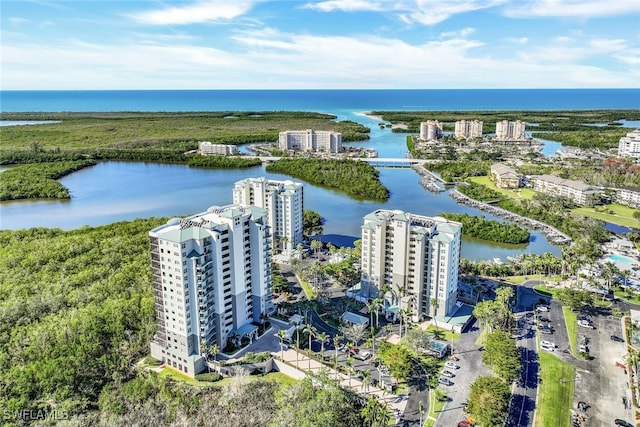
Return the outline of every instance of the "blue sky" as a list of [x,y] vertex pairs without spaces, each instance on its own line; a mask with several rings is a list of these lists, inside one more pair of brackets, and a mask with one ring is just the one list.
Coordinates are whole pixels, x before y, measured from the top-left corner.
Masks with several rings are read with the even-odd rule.
[[207,89],[448,88],[640,88],[640,0],[376,0],[282,1],[254,0],[114,1],[2,0],[0,4],[1,42],[1,82],[3,90],[78,89]]

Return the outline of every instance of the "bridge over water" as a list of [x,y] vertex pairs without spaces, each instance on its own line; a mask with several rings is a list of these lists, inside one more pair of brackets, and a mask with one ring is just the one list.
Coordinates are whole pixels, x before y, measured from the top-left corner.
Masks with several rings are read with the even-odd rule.
[[[409,168],[413,165],[435,162],[437,160],[429,159],[398,158],[382,158],[377,157],[373,158],[354,158],[351,160],[366,162],[375,167]],[[274,162],[281,159],[283,157],[261,156],[259,157],[263,163]]]

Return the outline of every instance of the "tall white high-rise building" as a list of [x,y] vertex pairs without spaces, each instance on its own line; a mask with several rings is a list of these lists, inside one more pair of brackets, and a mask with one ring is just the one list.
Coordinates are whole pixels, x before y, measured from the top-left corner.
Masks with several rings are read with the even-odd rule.
[[442,125],[436,120],[428,120],[428,121],[420,123],[420,139],[426,141],[436,140],[441,138],[443,134]]
[[525,140],[525,129],[526,123],[519,120],[515,121],[501,120],[503,121],[496,122],[496,139],[506,141]]
[[288,130],[279,133],[279,142],[278,146],[280,150],[289,150],[315,152],[332,152],[337,153],[342,151],[342,133],[333,131],[315,131],[311,129],[305,130]]
[[151,355],[167,364],[192,376],[204,370],[203,345],[217,344],[220,349],[224,349],[229,340],[239,340],[245,337],[252,339],[257,335],[257,323],[261,322],[264,315],[273,312],[271,280],[271,233],[267,221],[267,210],[255,206],[245,207],[231,205],[223,207],[211,207],[207,211],[182,219],[174,218],[166,224],[149,231],[157,327],[157,332],[151,343]]
[[289,254],[297,245],[303,241],[303,221],[304,199],[303,184],[298,182],[269,180],[263,176],[259,178],[248,178],[236,182],[233,189],[233,203],[246,206],[253,205],[264,208],[268,211],[267,218],[272,231],[274,245],[277,245],[277,251]]
[[476,120],[471,121],[465,120],[455,121],[454,138],[474,138],[482,136],[483,128],[483,122]]
[[623,157],[640,158],[640,129],[633,130],[635,131],[630,132],[624,137],[620,138],[619,142],[618,151],[618,156]]
[[[381,209],[366,215],[362,227],[361,292],[371,298],[375,297],[383,287],[389,291],[379,296],[384,298],[387,313],[408,310],[413,321],[419,321],[426,317],[451,313],[456,303],[462,224],[439,217],[428,217],[409,213]],[[437,308],[433,305],[433,300],[437,300]]]

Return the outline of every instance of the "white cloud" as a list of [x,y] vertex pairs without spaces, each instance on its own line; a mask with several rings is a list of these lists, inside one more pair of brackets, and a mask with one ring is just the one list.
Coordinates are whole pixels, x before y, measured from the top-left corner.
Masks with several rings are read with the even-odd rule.
[[408,23],[416,22],[425,25],[433,25],[447,20],[455,15],[494,7],[504,3],[508,0],[416,0],[414,5],[408,13],[402,15],[401,19]]
[[463,29],[458,31],[446,32],[441,33],[439,37],[441,39],[445,39],[457,37],[464,38],[474,33],[476,29],[469,27]]
[[323,12],[342,11],[348,12],[363,11],[383,11],[388,10],[389,5],[382,2],[378,2],[369,0],[329,0],[325,1],[321,1],[316,3],[307,3],[302,8],[318,10]]
[[636,67],[640,67],[640,48],[636,48],[632,49],[627,49],[623,51],[615,53],[612,56],[619,61],[628,65]]
[[457,14],[494,7],[504,3],[508,0],[400,0],[394,1],[386,0],[382,1],[352,0],[328,0],[315,3],[306,3],[303,8],[318,10],[324,12],[342,11],[346,12],[363,11],[370,11],[390,13],[397,13],[398,18],[408,24],[416,23],[430,26],[444,21]]
[[527,43],[529,39],[526,37],[520,37],[518,38],[508,38],[506,39],[508,42],[516,44],[523,45]]
[[[385,38],[364,34],[349,36],[323,36],[283,32],[268,27],[261,30],[237,32],[226,46],[241,45],[241,53],[197,44],[195,40],[169,40],[164,44],[146,44],[136,37],[136,42],[99,45],[75,41],[54,47],[38,43],[26,43],[16,40],[3,46],[3,63],[2,86],[9,89],[235,89],[361,88],[518,88],[555,87],[636,87],[640,78],[637,67],[622,67],[616,71],[599,67],[584,65],[578,62],[598,53],[603,56],[612,46],[623,47],[619,40],[594,39],[588,42],[527,47],[525,56],[514,58],[511,52],[482,54],[483,43],[460,35],[466,30],[436,40],[414,44],[395,38]],[[632,64],[634,51],[621,49],[612,59]]]
[[30,22],[29,20],[24,18],[18,17],[10,17],[9,20],[12,26],[17,26]]
[[183,25],[233,19],[246,13],[251,9],[255,2],[251,0],[235,0],[231,2],[223,0],[200,0],[198,2],[184,6],[178,6],[132,14],[129,17],[140,23],[151,25]]
[[522,0],[518,2],[509,2],[505,8],[505,13],[507,16],[520,18],[539,17],[582,17],[582,18],[623,15],[640,12],[640,1],[636,0]]

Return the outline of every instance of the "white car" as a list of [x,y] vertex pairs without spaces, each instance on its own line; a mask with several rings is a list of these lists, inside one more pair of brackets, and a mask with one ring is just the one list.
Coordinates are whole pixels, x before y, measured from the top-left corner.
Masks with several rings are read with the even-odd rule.
[[544,305],[541,305],[537,307],[536,310],[540,312],[547,312],[549,311],[549,307]]
[[555,351],[555,347],[549,346],[542,346],[541,344],[541,349],[546,351],[550,351],[549,352]]
[[540,341],[540,342],[541,347],[550,347],[554,348],[556,347],[555,343],[551,343],[553,342],[542,340],[544,341]]
[[587,320],[578,320],[577,325],[583,327],[593,329],[594,329],[593,325]]
[[448,361],[446,362],[445,363],[445,367],[449,368],[450,369],[460,369],[460,366],[459,366],[452,362]]

